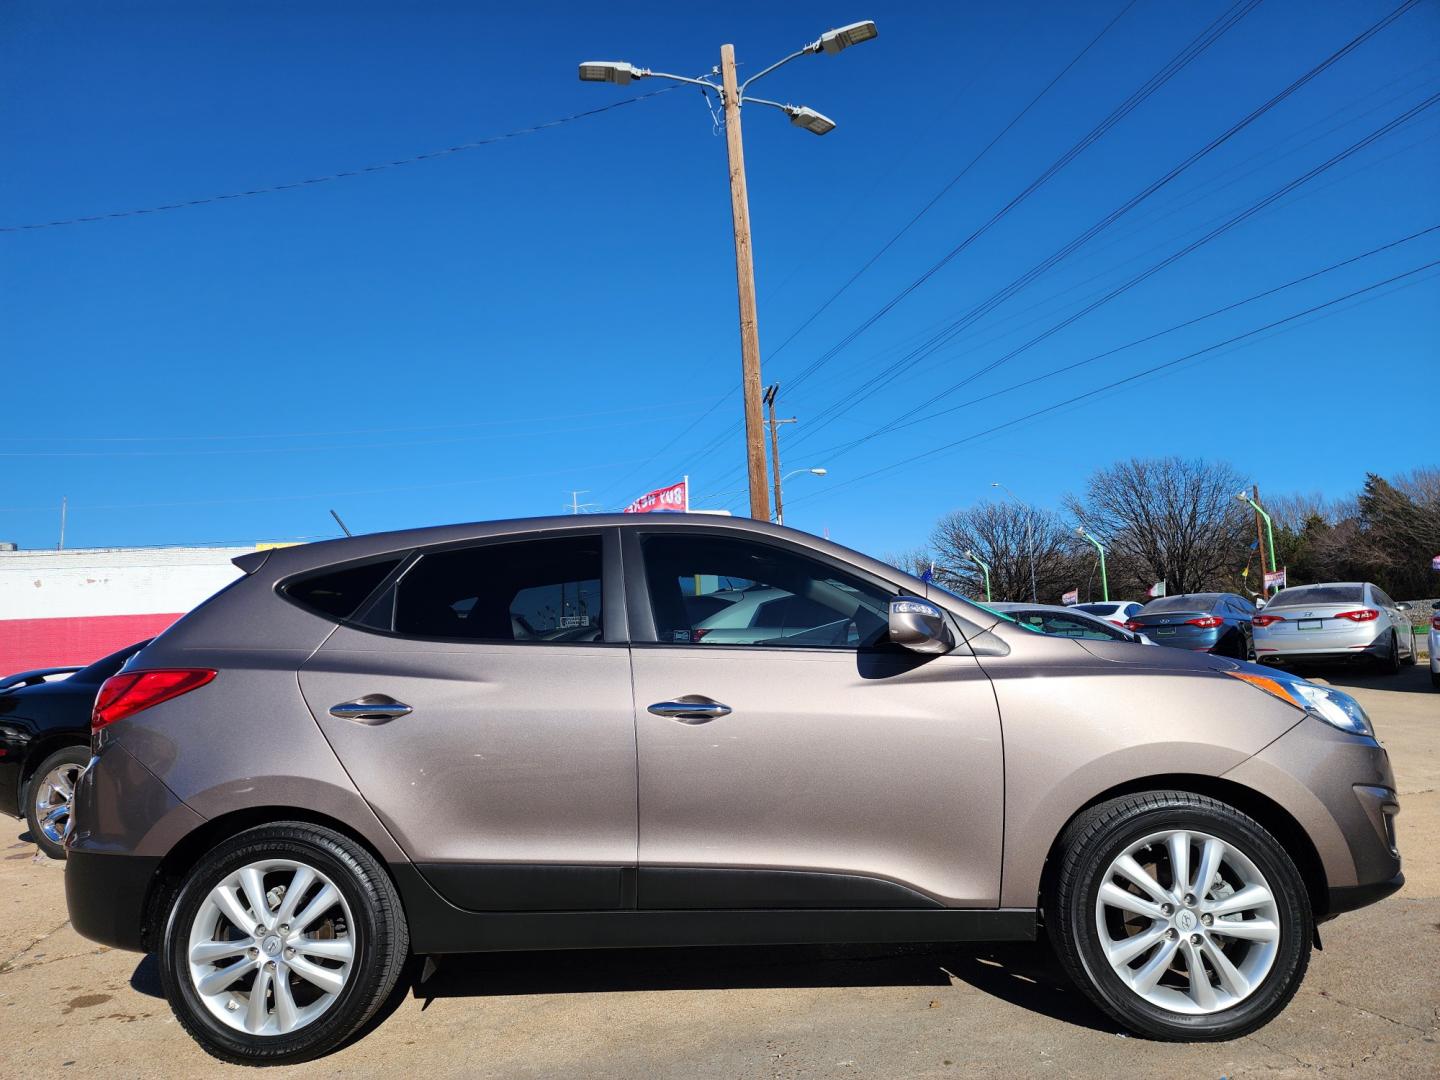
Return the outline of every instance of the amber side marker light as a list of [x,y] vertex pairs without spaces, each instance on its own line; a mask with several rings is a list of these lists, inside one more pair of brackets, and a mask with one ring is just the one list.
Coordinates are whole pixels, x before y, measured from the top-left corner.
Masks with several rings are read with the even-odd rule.
[[1298,699],[1282,682],[1267,676],[1244,672],[1228,671],[1223,673],[1248,683],[1291,705],[1304,710],[1308,709],[1306,703]]

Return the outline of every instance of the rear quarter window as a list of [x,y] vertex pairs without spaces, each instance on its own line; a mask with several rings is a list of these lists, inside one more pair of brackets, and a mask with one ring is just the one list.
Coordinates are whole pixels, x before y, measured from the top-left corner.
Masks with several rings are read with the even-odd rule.
[[398,557],[335,569],[322,570],[288,582],[282,588],[283,595],[300,606],[331,619],[339,621],[351,618],[364,602],[403,560]]

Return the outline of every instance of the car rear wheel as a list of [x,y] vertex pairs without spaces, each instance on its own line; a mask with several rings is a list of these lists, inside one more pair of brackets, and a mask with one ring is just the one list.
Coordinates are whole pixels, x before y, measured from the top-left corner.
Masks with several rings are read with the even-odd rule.
[[1070,976],[1102,1010],[1136,1033],[1163,1040],[1205,1041],[1235,1038],[1263,1026],[1287,1004],[1302,980],[1311,948],[1312,916],[1303,880],[1285,851],[1261,825],[1232,807],[1197,794],[1162,790],[1123,797],[1090,809],[1069,826],[1060,844],[1060,862],[1045,909],[1047,928]]
[[1388,654],[1381,662],[1380,670],[1384,675],[1398,675],[1402,667],[1398,635],[1392,630]]
[[170,909],[161,950],[161,973],[166,995],[179,1022],[210,1055],[240,1065],[282,1064],[308,1060],[337,1048],[368,1020],[394,988],[408,953],[408,932],[397,893],[385,870],[364,847],[334,831],[305,823],[282,823],[246,831],[222,843],[184,877]]
[[27,823],[30,834],[43,853],[54,859],[65,859],[64,839],[70,831],[72,819],[71,810],[75,785],[90,756],[89,747],[72,745],[47,756],[34,771],[26,789],[25,805]]

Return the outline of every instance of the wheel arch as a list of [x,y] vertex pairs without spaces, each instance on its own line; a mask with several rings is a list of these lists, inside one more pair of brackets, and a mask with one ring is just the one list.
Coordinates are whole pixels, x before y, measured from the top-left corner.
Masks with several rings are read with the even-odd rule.
[[1116,798],[1148,791],[1177,790],[1204,796],[1226,803],[1257,821],[1278,840],[1295,862],[1305,884],[1315,918],[1320,921],[1328,914],[1329,900],[1328,880],[1318,851],[1303,827],[1283,806],[1254,789],[1224,778],[1195,774],[1172,773],[1139,777],[1114,786],[1095,795],[1066,819],[1052,841],[1042,869],[1038,902],[1042,915],[1046,898],[1051,894],[1061,855],[1060,844],[1072,822],[1093,807]]
[[[152,952],[158,947],[164,911],[177,891],[185,873],[218,844],[248,829],[284,822],[296,822],[327,828],[353,841],[367,851],[385,871],[399,891],[390,863],[373,842],[351,825],[312,809],[275,805],[242,808],[208,819],[177,841],[162,858],[151,881],[145,903],[142,936],[145,949]],[[402,916],[405,916],[402,893]]]

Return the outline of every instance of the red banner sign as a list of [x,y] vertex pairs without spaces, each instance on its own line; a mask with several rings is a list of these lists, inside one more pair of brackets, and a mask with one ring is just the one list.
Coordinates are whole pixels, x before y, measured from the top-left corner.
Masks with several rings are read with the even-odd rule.
[[629,513],[641,513],[664,512],[682,513],[689,511],[688,476],[680,482],[646,493],[630,503],[622,512]]

